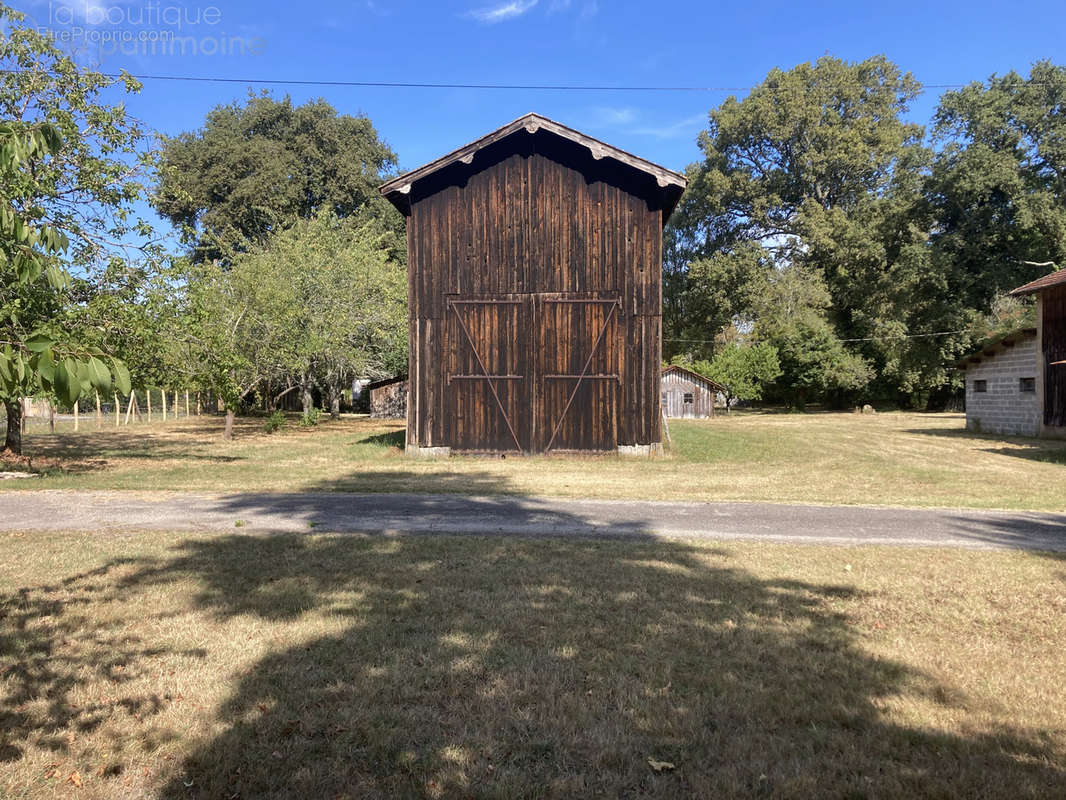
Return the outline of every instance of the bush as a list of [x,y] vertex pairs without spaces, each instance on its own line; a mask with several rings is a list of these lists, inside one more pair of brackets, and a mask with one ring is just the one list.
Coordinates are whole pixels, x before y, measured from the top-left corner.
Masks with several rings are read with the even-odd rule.
[[273,433],[278,431],[285,426],[286,419],[284,413],[279,410],[275,410],[268,418],[264,425],[264,428],[267,433]]
[[303,413],[300,422],[303,427],[313,427],[318,425],[321,417],[322,412],[321,409],[312,407]]

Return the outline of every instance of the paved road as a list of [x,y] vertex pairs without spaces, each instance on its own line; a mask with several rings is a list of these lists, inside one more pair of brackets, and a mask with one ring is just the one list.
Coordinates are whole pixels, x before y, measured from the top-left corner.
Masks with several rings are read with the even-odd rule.
[[392,494],[144,494],[121,492],[16,491],[0,493],[0,530],[127,530],[131,529],[218,530],[249,532],[322,530],[339,532],[621,536],[634,538],[681,537],[859,544],[928,545],[1066,551],[1066,514],[1035,512],[998,512],[792,505],[760,503],[699,503],[552,499],[516,496],[470,497],[450,495]]

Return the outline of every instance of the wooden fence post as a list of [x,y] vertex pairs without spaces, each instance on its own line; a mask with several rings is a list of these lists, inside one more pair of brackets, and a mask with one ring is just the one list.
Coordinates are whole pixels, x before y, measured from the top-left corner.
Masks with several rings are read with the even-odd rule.
[[146,388],[147,422],[151,424],[152,418],[151,395],[151,390]]
[[95,407],[96,425],[96,429],[100,430],[102,426],[102,421],[101,406],[99,392],[95,390]]
[[167,419],[167,401],[166,394],[164,389],[160,389],[161,394],[162,412],[162,420],[164,423]]
[[49,402],[49,427],[50,433],[55,433],[55,407],[51,400],[47,402]]
[[196,415],[201,417],[202,413],[201,392],[197,390],[196,395]]
[[176,389],[174,392],[174,406],[173,404],[174,412],[174,417],[176,421],[179,419],[180,410],[179,401],[178,391]]
[[131,389],[131,394],[130,394],[124,421],[124,423],[127,427],[130,423],[130,420],[134,405],[135,398],[135,394]]
[[115,427],[118,428],[120,424],[120,410],[119,397],[117,391],[114,393],[115,411]]
[[190,397],[187,389],[184,394],[185,398],[185,413],[187,419],[190,415]]
[[74,431],[77,432],[79,428],[79,401],[76,400],[73,407],[74,419]]

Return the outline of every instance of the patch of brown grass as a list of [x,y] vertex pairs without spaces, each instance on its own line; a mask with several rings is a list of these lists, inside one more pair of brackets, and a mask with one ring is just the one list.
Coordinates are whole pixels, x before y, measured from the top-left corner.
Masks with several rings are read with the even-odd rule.
[[[284,536],[24,533],[0,538],[0,796],[74,795],[77,773],[80,797],[434,797],[655,796],[1052,797],[1066,793],[1066,561],[1034,554],[894,548],[834,548],[747,544],[727,546],[669,541],[518,540],[487,537],[388,538],[328,535]],[[655,772],[648,758],[676,766]]]

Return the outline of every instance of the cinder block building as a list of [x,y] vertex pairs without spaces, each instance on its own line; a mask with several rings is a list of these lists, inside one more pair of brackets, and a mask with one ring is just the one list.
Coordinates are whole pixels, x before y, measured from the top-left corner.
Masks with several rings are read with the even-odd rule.
[[1023,436],[1040,436],[1042,418],[1040,400],[1037,389],[1038,357],[1036,328],[1024,328],[999,338],[959,362],[966,371],[965,403],[967,428],[976,432]]

